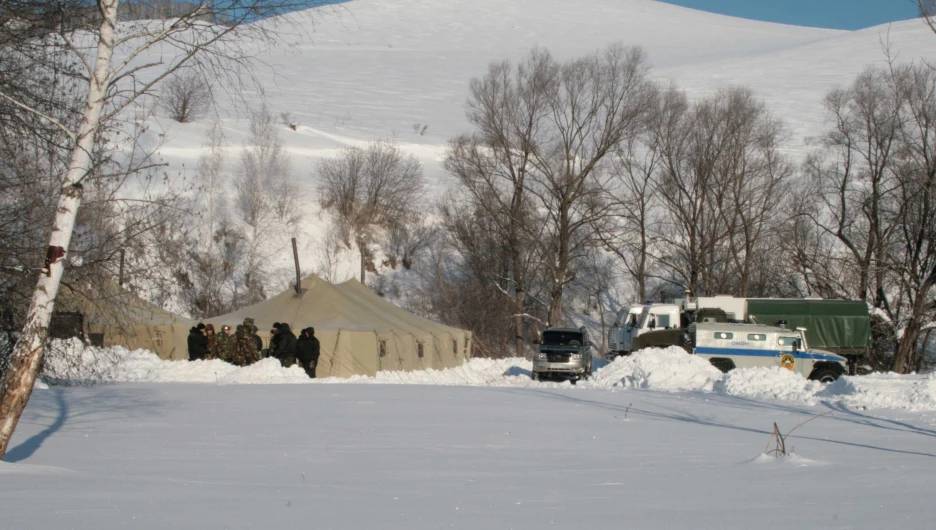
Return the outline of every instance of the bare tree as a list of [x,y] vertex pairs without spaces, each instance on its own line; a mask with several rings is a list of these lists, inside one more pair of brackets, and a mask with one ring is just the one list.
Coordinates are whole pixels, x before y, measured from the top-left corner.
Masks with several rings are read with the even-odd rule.
[[530,189],[546,216],[543,256],[551,278],[549,323],[554,326],[563,320],[563,291],[566,285],[574,280],[576,263],[585,258],[588,249],[595,244],[596,227],[607,220],[610,208],[605,200],[605,191],[611,186],[607,157],[623,142],[639,133],[643,126],[651,89],[645,77],[647,68],[643,51],[638,48],[626,48],[622,45],[612,45],[603,51],[559,66],[554,82],[548,85],[545,100],[548,118],[530,141],[536,146],[529,168]]
[[326,281],[332,283],[339,283],[347,278],[339,278],[338,273],[341,255],[343,251],[343,243],[339,235],[334,229],[328,230],[323,238],[315,243],[317,262],[316,274]]
[[197,171],[199,196],[202,216],[201,223],[204,227],[202,234],[205,238],[212,237],[215,233],[214,227],[215,223],[224,219],[229,215],[228,210],[227,178],[223,171],[225,163],[224,146],[224,140],[219,122],[215,121],[209,131],[204,153],[200,157]]
[[919,10],[919,15],[933,32],[936,33],[936,22],[932,21],[932,17],[936,16],[936,0],[916,0]]
[[734,264],[737,287],[733,290],[743,297],[754,295],[767,296],[765,292],[753,293],[751,289],[756,270],[764,270],[762,255],[775,255],[775,248],[771,248],[772,239],[768,237],[782,224],[783,217],[787,215],[790,178],[793,172],[793,164],[782,152],[782,143],[785,139],[783,124],[767,112],[763,103],[755,99],[752,92],[745,90],[736,90],[731,93],[732,100],[729,104],[734,110],[734,115],[727,117],[733,121],[733,140],[726,154],[722,177],[727,188],[727,202],[721,213],[726,218],[729,229],[729,254]]
[[[812,284],[843,296],[866,300],[877,309],[876,318],[892,329],[875,332],[882,337],[894,336],[895,347],[889,361],[890,369],[901,374],[920,368],[936,311],[932,293],[936,284],[936,148],[936,75],[928,65],[890,65],[886,68],[873,67],[860,74],[850,87],[831,91],[825,99],[831,128],[823,137],[822,149],[810,156],[805,168],[816,181],[821,207],[804,213],[826,239],[824,254],[802,261],[813,271]],[[834,265],[822,266],[822,260]]]
[[903,299],[899,301],[905,308],[900,324],[903,328],[891,368],[899,373],[921,369],[929,336],[936,327],[936,72],[924,65],[906,65],[890,68],[894,88],[902,103],[904,117],[900,134],[900,143],[895,210],[888,213],[895,218],[894,238],[898,241],[897,251],[888,252],[888,268],[900,283]]
[[666,236],[661,239],[666,243],[660,254],[660,263],[671,271],[685,287],[699,294],[706,294],[714,289],[707,280],[715,257],[720,263],[724,256],[715,254],[725,234],[716,210],[718,189],[713,184],[715,180],[714,167],[722,145],[717,143],[720,138],[716,130],[722,122],[717,116],[717,101],[703,101],[692,107],[683,93],[672,86],[663,95],[661,108],[665,113],[650,123],[653,148],[661,151],[662,167],[656,183],[665,211],[661,228]]
[[247,293],[245,304],[252,304],[264,299],[263,287],[266,261],[276,252],[277,242],[283,239],[277,236],[287,229],[295,227],[303,217],[299,204],[299,186],[290,171],[291,163],[289,157],[284,151],[274,118],[264,107],[250,115],[250,137],[241,156],[240,163],[237,169],[237,186],[236,205],[245,227],[243,232],[246,239],[245,286]]
[[160,97],[160,103],[171,119],[181,123],[192,122],[208,111],[212,104],[212,94],[207,82],[202,76],[201,72],[194,70],[176,73],[164,83]]
[[660,89],[654,89],[648,103],[647,126],[643,133],[629,138],[620,145],[611,159],[611,186],[607,200],[610,206],[610,222],[604,224],[597,233],[605,250],[615,255],[628,276],[634,279],[637,300],[647,300],[648,282],[655,266],[656,239],[668,235],[655,227],[661,220],[659,215],[660,203],[656,182],[663,164],[662,152],[651,131],[659,130],[660,124],[654,122],[668,115],[662,105],[673,100],[664,97]]
[[[523,297],[526,302],[519,309],[513,304],[491,303],[497,300],[515,300],[511,278],[515,249],[510,242],[502,237],[502,220],[492,216],[463,193],[452,193],[442,201],[439,208],[445,244],[433,246],[430,255],[432,261],[428,274],[424,274],[423,296],[432,312],[444,321],[472,330],[475,344],[489,356],[513,350],[515,356],[524,356],[522,331],[529,326],[534,334],[545,322],[548,304],[543,301],[539,288],[545,282],[533,278],[535,268],[525,273]],[[529,245],[523,248],[522,260],[535,261]]]
[[[232,86],[237,86],[240,74],[249,73],[249,62],[257,41],[278,44],[280,34],[272,21],[262,24],[244,24],[249,21],[277,14],[294,7],[289,1],[240,0],[218,3],[200,3],[170,21],[151,21],[127,23],[117,31],[119,0],[98,0],[90,13],[81,2],[73,13],[66,11],[38,23],[17,3],[2,4],[0,16],[4,21],[0,42],[17,47],[17,52],[36,61],[54,61],[66,56],[76,64],[85,89],[80,121],[74,125],[63,122],[15,93],[0,90],[0,99],[35,114],[64,133],[68,139],[71,152],[61,185],[46,256],[27,315],[22,337],[14,348],[12,365],[0,385],[0,458],[4,455],[19,418],[30,396],[41,361],[49,323],[72,244],[72,237],[86,181],[94,168],[95,139],[103,132],[102,127],[119,116],[122,111],[152,91],[165,78],[197,58],[199,67],[210,69],[218,76],[228,76]],[[175,52],[163,61],[149,62],[141,59],[146,50],[172,42],[162,49]],[[206,24],[200,21],[212,13],[223,15],[231,21],[225,26]],[[253,37],[249,49],[242,39],[249,33]],[[115,60],[115,49],[123,47],[121,57]]]
[[584,293],[585,303],[585,308],[582,312],[589,316],[592,312],[597,313],[601,339],[599,351],[602,355],[607,352],[607,328],[606,315],[613,305],[611,295],[613,287],[617,280],[615,271],[613,255],[604,254],[600,248],[596,248],[588,255],[586,264],[581,267],[581,272],[576,278],[575,285]]
[[175,283],[178,287],[178,295],[185,304],[190,316],[194,318],[207,318],[227,313],[237,308],[237,274],[242,266],[245,253],[245,238],[239,228],[235,226],[231,219],[223,218],[215,226],[215,231],[208,236],[201,236],[175,259],[165,261],[172,267]]
[[[527,172],[535,147],[532,140],[547,111],[544,101],[547,88],[555,76],[555,63],[547,53],[533,52],[517,66],[502,62],[491,64],[485,77],[470,81],[466,117],[478,129],[474,135],[458,137],[450,143],[445,163],[446,170],[456,178],[463,191],[462,204],[449,203],[444,210],[450,235],[467,260],[471,261],[470,255],[487,255],[486,259],[476,263],[478,275],[487,279],[498,294],[509,299],[513,303],[514,345],[516,357],[522,356],[525,344],[525,322],[533,312],[529,306],[533,269],[539,261],[535,254],[536,239],[543,225],[536,220]],[[464,220],[483,215],[497,243],[503,245],[504,252],[491,254],[470,241],[471,231],[465,229]],[[495,255],[504,257],[505,263],[489,260]]]
[[725,89],[692,105],[673,87],[663,95],[661,117],[651,122],[652,149],[661,151],[661,163],[656,185],[664,207],[659,261],[677,277],[683,286],[700,295],[732,292],[749,297],[754,266],[761,253],[772,251],[765,243],[769,227],[780,222],[785,186],[792,172],[791,162],[779,151],[784,136],[782,126],[748,90],[740,88]]
[[377,230],[387,228],[393,223],[406,218],[414,212],[425,192],[425,182],[420,161],[414,155],[405,155],[398,145],[387,141],[374,141],[364,148],[356,147],[347,148],[336,158],[319,160],[315,168],[320,182],[320,192],[324,208],[335,212],[343,239],[349,247],[352,241],[358,248],[360,256],[360,279],[364,284],[369,253],[369,247],[375,240]]
[[901,123],[900,103],[890,88],[887,70],[870,68],[857,77],[851,87],[832,90],[825,98],[825,105],[833,127],[823,137],[823,150],[811,155],[806,164],[806,171],[819,185],[820,196],[825,208],[812,220],[828,234],[836,238],[846,251],[837,261],[857,278],[846,295],[851,298],[872,299],[875,307],[886,309],[887,298],[884,292],[884,261],[894,225],[886,215],[894,196],[896,177],[893,164]]
[[[520,220],[519,212],[528,202],[545,216],[542,221],[528,228],[539,234],[531,239],[541,247],[539,255],[552,283],[549,295],[549,324],[558,324],[563,318],[562,297],[565,286],[575,279],[575,262],[583,259],[586,249],[595,243],[595,224],[607,217],[608,206],[602,197],[608,183],[605,158],[621,142],[639,130],[649,93],[643,51],[614,44],[601,52],[563,63],[557,62],[546,50],[534,50],[516,69],[507,63],[492,65],[487,76],[472,83],[472,95],[469,101],[469,117],[480,131],[476,138],[455,140],[448,158],[450,169],[476,198],[495,200],[498,211],[493,218],[504,218],[502,233],[515,239]],[[524,286],[516,285],[519,294]]]
[[438,235],[436,227],[420,215],[414,215],[392,220],[387,227],[387,236],[385,246],[385,252],[391,268],[396,268],[398,263],[408,270],[413,268],[420,255],[436,240]]

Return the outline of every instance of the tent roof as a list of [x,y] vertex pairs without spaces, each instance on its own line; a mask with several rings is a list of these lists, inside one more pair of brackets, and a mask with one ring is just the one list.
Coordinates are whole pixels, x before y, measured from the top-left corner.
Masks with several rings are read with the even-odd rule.
[[83,313],[86,321],[101,325],[115,325],[140,324],[150,326],[180,324],[191,325],[193,321],[165,310],[143,299],[112,282],[105,282],[93,289],[94,295],[81,291],[64,291],[58,301],[56,310],[78,310]]
[[379,312],[383,318],[401,322],[404,326],[419,328],[429,331],[436,331],[441,330],[450,332],[463,330],[442,324],[417,315],[394,304],[375,293],[355,278],[334,286],[338,289],[343,291],[356,302],[370,306]]
[[379,297],[358,281],[352,280],[339,285],[333,285],[314,275],[310,275],[302,280],[301,285],[304,290],[302,296],[296,296],[294,290],[290,289],[266,300],[231,313],[205,320],[217,324],[226,324],[234,326],[242,323],[245,318],[253,318],[261,331],[269,330],[274,322],[288,322],[296,332],[304,327],[311,326],[318,330],[374,331],[384,334],[391,331],[420,332],[430,333],[456,330],[408,312]]

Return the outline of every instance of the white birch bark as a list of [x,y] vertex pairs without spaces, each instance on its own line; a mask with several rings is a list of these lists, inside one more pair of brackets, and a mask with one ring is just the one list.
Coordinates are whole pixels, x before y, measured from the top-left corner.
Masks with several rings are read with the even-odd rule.
[[115,46],[115,30],[119,0],[99,0],[98,5],[102,19],[99,32],[96,60],[90,78],[84,117],[77,134],[66,175],[63,184],[49,241],[50,250],[61,247],[65,253],[44,267],[40,275],[27,315],[23,333],[12,353],[12,363],[0,387],[0,460],[4,457],[14,430],[31,394],[41,364],[43,351],[56,298],[64,270],[64,266],[82,196],[81,183],[91,169],[93,144],[95,135],[100,126],[108,88],[112,80],[111,62]]

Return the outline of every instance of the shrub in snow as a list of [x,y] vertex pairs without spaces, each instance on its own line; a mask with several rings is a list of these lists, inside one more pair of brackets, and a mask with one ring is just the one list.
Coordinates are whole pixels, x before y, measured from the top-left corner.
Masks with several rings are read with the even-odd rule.
[[211,90],[205,78],[199,73],[195,71],[188,71],[174,74],[168,79],[164,83],[160,97],[160,104],[166,112],[168,117],[180,123],[184,123],[196,120],[210,109],[213,100]]
[[60,340],[52,340],[47,343],[40,376],[44,380],[53,384],[66,385],[82,385],[113,381],[118,362],[127,350],[121,347],[107,348],[99,348],[88,345],[76,338]]

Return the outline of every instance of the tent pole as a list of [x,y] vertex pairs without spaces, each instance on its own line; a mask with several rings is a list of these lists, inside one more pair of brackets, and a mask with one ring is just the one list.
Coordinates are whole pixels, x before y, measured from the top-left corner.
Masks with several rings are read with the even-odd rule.
[[296,237],[291,238],[294,257],[296,272],[296,281],[295,290],[297,296],[301,296],[301,277]]

